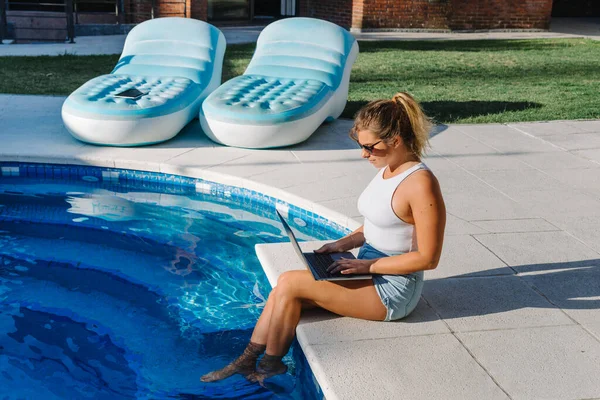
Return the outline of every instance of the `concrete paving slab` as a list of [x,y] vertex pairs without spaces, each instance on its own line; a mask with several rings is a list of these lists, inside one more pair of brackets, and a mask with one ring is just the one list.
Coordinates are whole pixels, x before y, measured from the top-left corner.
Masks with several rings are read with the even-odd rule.
[[466,189],[462,192],[448,193],[447,186],[442,185],[446,207],[451,212],[458,217],[468,221],[491,219],[513,219],[533,217],[538,217],[537,213],[532,215],[532,211],[523,205],[514,200],[491,188],[486,188],[480,189],[476,192]]
[[438,267],[435,269],[427,272],[426,279],[438,279],[455,276],[475,276],[498,275],[511,275],[515,272],[509,268],[495,255],[473,237],[469,235],[453,235],[445,237],[442,253]]
[[600,322],[600,256],[595,259],[563,263],[544,270],[533,267],[531,273],[527,273],[527,269],[522,269],[520,276],[529,284],[533,286],[551,302],[559,307],[572,318],[582,325]]
[[447,213],[446,222],[445,235],[446,237],[456,235],[467,235],[483,233],[488,233],[488,231],[454,215]]
[[364,224],[364,219],[358,210],[356,198],[354,195],[349,197],[341,198],[331,200],[327,200],[318,202],[318,204],[322,205],[330,209],[336,210],[341,213],[357,221],[361,224]]
[[[579,134],[567,135],[551,135],[545,136],[542,138],[546,141],[569,151],[593,149],[600,149],[600,133],[577,133]],[[572,154],[580,154],[578,151]]]
[[555,215],[562,215],[571,217],[588,216],[596,216],[600,215],[600,200],[596,199],[596,196],[589,195],[579,190],[567,187],[565,188],[550,190],[531,190],[514,191],[510,193],[510,196],[524,206],[529,208],[531,213],[536,213],[533,215],[544,217],[548,219]]
[[505,124],[489,124],[484,126],[478,125],[456,125],[457,129],[486,145],[495,149],[496,151],[509,154],[525,154],[543,152],[556,152],[562,149],[536,137],[528,135]]
[[595,322],[593,323],[587,323],[583,324],[584,329],[598,340],[600,341],[600,323]]
[[61,119],[55,115],[47,115],[28,118],[24,115],[12,115],[1,118],[6,127],[15,125],[15,128],[8,128],[2,133],[2,137],[6,142],[11,141],[17,146],[21,144],[18,139],[26,138],[31,142],[36,141],[41,142],[50,138],[64,141],[68,139],[79,143],[71,136],[63,125]]
[[246,155],[242,157],[233,159],[227,162],[207,167],[209,169],[220,173],[243,177],[249,177],[267,172],[272,171],[292,165],[299,164],[298,160],[289,150],[278,150],[273,149],[269,150],[245,150]]
[[531,168],[519,158],[517,154],[513,154],[509,155],[500,153],[490,153],[483,155],[453,155],[448,159],[466,170],[475,173],[479,171],[493,171],[518,170]]
[[559,167],[563,170],[572,170],[576,169],[597,167],[598,165],[584,157],[570,152],[552,152],[550,153],[532,153],[521,155],[516,155],[516,158],[521,162],[532,168],[535,168],[544,171]]
[[573,153],[577,155],[581,156],[593,161],[595,163],[600,165],[600,148],[596,148],[596,149],[577,151]]
[[292,186],[314,183],[344,176],[345,172],[340,169],[331,169],[329,163],[325,162],[303,163],[299,163],[285,166],[287,168],[281,168],[250,175],[249,177],[256,181],[276,186],[285,189]]
[[356,374],[346,374],[319,382],[328,400],[331,400],[328,393],[336,393],[334,399],[355,400],[371,399],[394,400],[401,398],[412,399],[505,399],[510,398],[495,383],[462,346],[452,334],[395,338],[311,346],[305,354],[308,360],[314,364],[313,369],[318,374],[322,371],[329,371],[342,364]]
[[0,56],[55,56],[68,54],[77,55],[88,55],[121,54],[125,40],[126,35],[106,35],[102,36],[84,36],[76,38],[75,43],[45,43],[23,44],[12,44],[0,46]]
[[476,239],[482,243],[507,264],[519,272],[531,269],[532,265],[539,269],[558,264],[597,258],[599,254],[562,230],[557,232],[536,232],[485,234],[475,235]]
[[322,124],[306,141],[290,147],[295,151],[302,152],[306,150],[356,150],[361,151],[357,145],[349,136],[349,132],[353,125],[353,121],[348,119],[339,119],[334,122]]
[[524,191],[531,191],[538,190],[542,191],[559,190],[565,186],[562,183],[550,176],[538,170],[525,166],[523,168],[512,170],[484,170],[474,171],[475,175],[489,185],[512,198],[516,199],[520,197],[514,195]]
[[53,147],[34,146],[30,148],[31,154],[19,154],[9,153],[12,148],[0,146],[0,160],[7,162],[22,162],[26,163],[31,162],[39,163],[62,164],[70,164],[77,163],[81,165],[97,165],[87,160],[77,160],[76,158],[79,153],[79,149],[84,145],[75,143],[71,145],[65,146],[58,145]]
[[[55,158],[62,159],[79,155],[84,144],[76,140],[61,126],[53,124],[54,129],[44,130],[44,133],[33,131],[29,132],[15,131],[11,130],[10,134],[2,134],[0,141],[0,155],[4,161],[9,157],[15,161],[25,161],[29,160],[33,157],[38,157],[50,160]],[[40,140],[40,136],[45,139]]]
[[575,188],[600,200],[600,164],[596,164],[590,163],[591,168],[584,168],[572,169],[568,168],[548,169],[544,170],[544,173],[561,182],[563,185]]
[[353,148],[351,150],[343,149],[337,149],[327,150],[323,149],[315,150],[308,149],[298,150],[294,149],[290,151],[302,164],[310,168],[313,165],[318,165],[325,170],[331,170],[342,171],[347,174],[356,174],[372,172],[372,176],[376,176],[377,170],[369,164],[367,160],[361,158],[360,151]]
[[[582,121],[572,122],[574,121],[568,122],[571,124],[581,130],[588,132],[593,132],[597,133],[600,132],[600,121],[596,120],[589,120],[587,121]],[[600,27],[600,23],[598,26]]]
[[600,228],[600,216],[569,217],[560,215],[552,216],[551,222],[558,227],[582,242],[587,246],[600,254]]
[[452,160],[452,156],[468,156],[481,155],[498,154],[498,151],[487,145],[466,134],[458,127],[451,126],[447,129],[430,140],[433,152]]
[[520,328],[538,326],[550,326],[575,324],[562,311],[537,293],[517,276],[495,276],[493,277],[461,277],[433,280],[426,282],[422,296],[449,326],[455,332]]
[[451,160],[451,159],[437,153],[432,150],[429,150],[425,157],[422,158],[422,162],[424,162],[435,174],[441,171],[453,171],[463,169],[459,165]]
[[473,173],[462,168],[455,170],[439,170],[434,172],[442,190],[444,196],[456,194],[462,194],[466,192],[476,193],[484,196],[490,193],[490,191],[495,192],[497,191]]
[[514,399],[587,399],[600,397],[600,387],[598,378],[600,374],[600,343],[579,326],[561,326],[485,332],[458,333],[458,336],[482,365],[509,394]]
[[304,315],[297,329],[299,335],[301,335],[304,343],[312,345],[331,344],[364,340],[450,333],[447,327],[425,301],[421,300],[413,312],[407,317],[399,321],[384,323],[337,316],[324,310],[310,310]]
[[357,198],[372,179],[376,172],[372,176],[371,174],[353,175],[346,175],[333,178],[328,181],[319,181],[311,183],[297,185],[286,187],[287,192],[300,196],[308,196],[318,202],[353,196]]
[[204,140],[202,145],[172,158],[168,160],[170,165],[175,166],[195,167],[204,169],[212,166],[219,165],[248,156],[249,153],[244,149],[220,146],[216,144],[210,145]]
[[[99,146],[87,144],[80,148],[77,158],[81,160],[114,160],[114,164],[115,168],[136,169],[156,172],[160,172],[160,164],[184,154],[190,151],[190,147],[201,145],[192,121],[189,126],[185,128],[174,138],[159,145],[154,145],[138,147],[117,147]],[[214,144],[206,139],[204,143],[207,149],[214,149]]]
[[522,219],[493,220],[473,221],[470,223],[490,233],[513,233],[534,232],[557,231],[561,229],[542,218],[526,218]]
[[520,123],[507,123],[508,126],[530,134],[534,136],[540,137],[554,135],[566,135],[585,132],[580,121],[575,125],[571,124],[571,121],[552,121],[550,122],[542,122]]

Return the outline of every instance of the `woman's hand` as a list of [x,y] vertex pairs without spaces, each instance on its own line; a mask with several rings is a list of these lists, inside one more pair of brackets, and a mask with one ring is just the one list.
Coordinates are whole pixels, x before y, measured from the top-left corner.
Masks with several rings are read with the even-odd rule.
[[[324,245],[320,248],[314,251],[317,253],[328,253],[345,252],[350,250],[354,248],[358,245],[359,246],[365,241],[362,238],[362,231],[356,233],[356,231],[351,234],[338,240]],[[356,238],[359,243],[355,244],[355,238]]]
[[339,241],[335,241],[335,242],[328,243],[324,245],[320,248],[316,250],[313,250],[317,253],[321,253],[326,254],[331,253],[342,252],[347,251],[340,245]]
[[370,271],[371,265],[375,263],[379,259],[347,259],[343,257],[337,260],[327,268],[327,271],[333,274],[340,272],[343,274],[367,274],[371,273]]

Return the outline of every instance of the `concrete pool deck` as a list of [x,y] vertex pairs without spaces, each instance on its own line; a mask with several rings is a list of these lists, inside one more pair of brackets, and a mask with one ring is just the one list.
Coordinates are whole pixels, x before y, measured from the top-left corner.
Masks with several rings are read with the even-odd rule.
[[[543,123],[438,126],[431,139],[432,149],[424,161],[440,180],[448,212],[444,252],[438,268],[425,274],[426,282],[421,301],[413,314],[399,322],[383,323],[336,317],[325,312],[306,313],[297,329],[298,339],[327,399],[534,399],[600,399],[600,154],[600,121],[558,121]],[[212,143],[202,133],[196,119],[170,142],[141,148],[116,148],[87,145],[73,139],[62,125],[60,110],[64,97],[0,95],[0,161],[72,163],[175,173],[260,190],[333,219],[351,229],[362,222],[355,205],[359,194],[376,173],[346,134],[353,121],[341,120],[322,126],[307,142],[286,148],[273,150],[250,150],[225,147]],[[257,246],[257,254],[271,283],[282,270],[301,268],[288,242]],[[307,250],[319,246],[319,242],[304,243]]]

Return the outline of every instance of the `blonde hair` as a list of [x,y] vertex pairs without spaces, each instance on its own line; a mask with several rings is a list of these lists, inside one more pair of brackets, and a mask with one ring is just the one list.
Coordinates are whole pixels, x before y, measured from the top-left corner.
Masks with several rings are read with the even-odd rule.
[[355,116],[354,125],[349,135],[356,140],[358,131],[365,130],[371,131],[378,137],[388,143],[395,137],[400,137],[408,150],[420,158],[425,154],[426,149],[429,145],[429,134],[433,125],[430,118],[426,116],[417,101],[409,94],[405,92],[399,92],[389,100],[375,100],[362,107]]

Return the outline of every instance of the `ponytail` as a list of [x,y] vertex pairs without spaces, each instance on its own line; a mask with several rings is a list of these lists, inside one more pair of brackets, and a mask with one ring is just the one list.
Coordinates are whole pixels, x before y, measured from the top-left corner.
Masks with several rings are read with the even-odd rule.
[[427,147],[429,147],[429,134],[433,125],[429,117],[427,117],[416,100],[409,94],[405,92],[400,92],[395,94],[392,99],[396,105],[402,108],[402,114],[404,118],[407,118],[413,134],[414,140],[410,149],[415,154],[420,157],[423,155]]
[[384,141],[389,141],[395,137],[399,136],[408,150],[421,159],[429,145],[429,134],[433,124],[423,111],[418,103],[409,93],[399,92],[393,96],[391,100],[378,100],[370,102],[357,112],[351,134],[354,138],[359,130],[368,129]]

